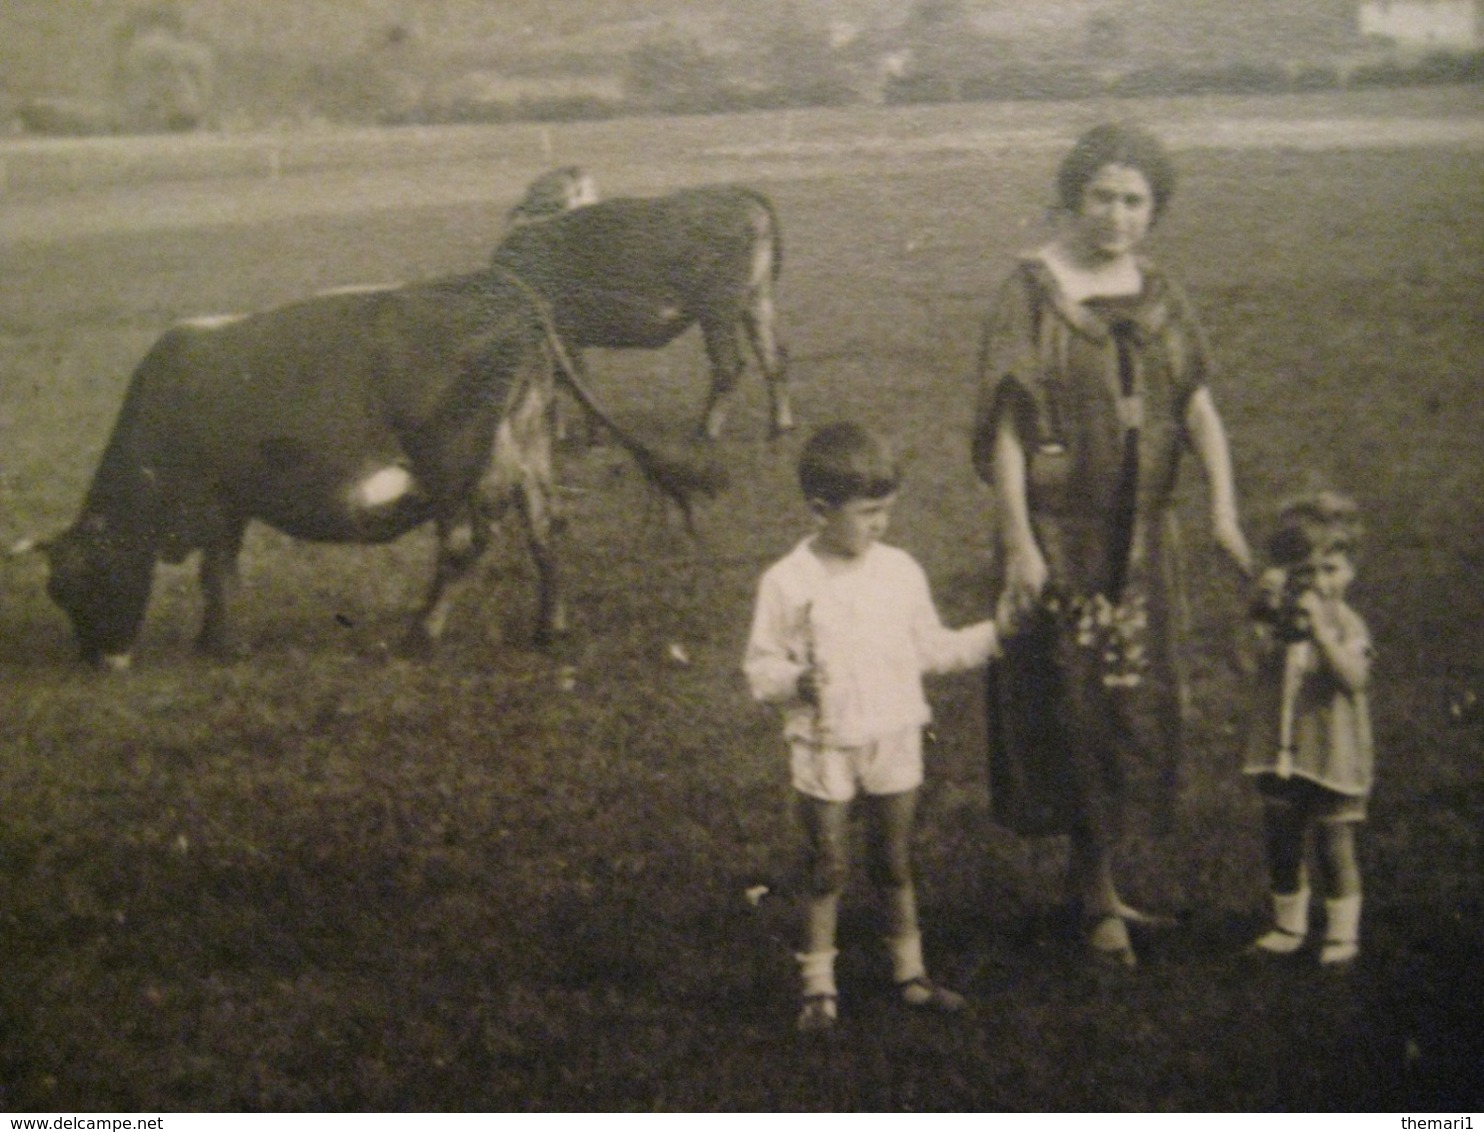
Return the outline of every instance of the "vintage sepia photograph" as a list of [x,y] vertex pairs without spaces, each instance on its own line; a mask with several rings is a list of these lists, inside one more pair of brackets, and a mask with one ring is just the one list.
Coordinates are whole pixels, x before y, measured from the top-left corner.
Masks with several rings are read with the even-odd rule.
[[11,1113],[1412,1113],[1461,1122],[1484,1105],[1484,0],[3,0],[0,37],[0,1111]]

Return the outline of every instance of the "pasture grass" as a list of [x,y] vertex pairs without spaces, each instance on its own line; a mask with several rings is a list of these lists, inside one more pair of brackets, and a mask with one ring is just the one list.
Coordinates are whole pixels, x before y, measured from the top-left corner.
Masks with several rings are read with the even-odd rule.
[[[1355,598],[1381,645],[1375,702],[1381,777],[1361,842],[1367,891],[1363,958],[1344,976],[1239,955],[1265,912],[1257,806],[1236,772],[1239,688],[1228,656],[1243,597],[1206,547],[1198,483],[1182,491],[1192,602],[1190,756],[1176,832],[1130,842],[1124,881],[1132,899],[1179,914],[1180,927],[1140,939],[1144,964],[1132,975],[1086,968],[1058,900],[1065,846],[1017,839],[990,822],[976,679],[932,684],[940,740],[930,751],[917,855],[932,968],[976,1003],[963,1021],[910,1017],[891,1000],[868,891],[850,889],[842,931],[843,1025],[826,1043],[793,1036],[796,835],[775,721],[748,701],[737,669],[756,576],[806,529],[791,470],[799,439],[765,443],[762,391],[749,383],[720,452],[734,481],[691,542],[613,449],[565,454],[574,634],[548,654],[531,649],[532,575],[513,539],[501,542],[435,662],[409,665],[388,649],[427,575],[426,537],[372,550],[305,546],[259,529],[248,539],[239,622],[252,658],[214,667],[189,655],[200,603],[189,567],[162,567],[134,673],[113,679],[79,671],[36,559],[14,560],[0,577],[0,1108],[16,1110],[1443,1110],[1480,1108],[1484,790],[1480,725],[1449,714],[1449,696],[1480,687],[1484,279],[1484,155],[1432,150],[1354,153],[1193,153],[1156,251],[1187,279],[1224,365],[1215,390],[1233,438],[1251,535],[1258,536],[1280,497],[1317,479],[1358,495],[1371,531]],[[950,623],[978,616],[988,603],[987,498],[965,456],[976,315],[1016,249],[1035,239],[1054,155],[1037,152],[1010,167],[958,160],[878,178],[823,177],[769,182],[787,231],[783,313],[806,423],[846,414],[891,430],[910,452],[909,484],[892,538],[923,560]],[[404,251],[458,270],[478,263],[505,202],[376,216],[330,223],[308,241],[289,224],[83,241],[17,254],[18,286],[0,298],[1,523],[7,539],[71,519],[134,361],[171,316],[271,302],[338,263],[349,276],[405,277]],[[635,432],[680,446],[700,409],[700,348],[688,339],[661,356],[594,355],[599,392]]]

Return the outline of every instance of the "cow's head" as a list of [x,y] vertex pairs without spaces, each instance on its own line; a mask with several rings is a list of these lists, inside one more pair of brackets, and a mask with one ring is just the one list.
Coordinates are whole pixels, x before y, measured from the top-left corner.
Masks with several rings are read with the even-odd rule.
[[131,531],[110,529],[110,519],[100,514],[88,514],[64,532],[39,547],[47,555],[49,566],[48,595],[70,617],[84,663],[114,669],[126,668],[147,606],[155,562],[155,548],[148,540]]
[[590,173],[578,166],[566,166],[542,174],[529,185],[524,196],[507,214],[506,227],[508,231],[524,225],[548,220],[564,213],[596,203],[599,198],[595,180]]

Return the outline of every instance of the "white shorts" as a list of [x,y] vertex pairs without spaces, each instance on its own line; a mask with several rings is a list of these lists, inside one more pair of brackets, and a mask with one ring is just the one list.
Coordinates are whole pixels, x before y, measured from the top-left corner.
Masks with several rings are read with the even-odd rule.
[[915,726],[863,746],[843,747],[817,744],[798,739],[790,740],[792,783],[795,790],[810,797],[831,802],[848,802],[854,798],[858,789],[868,794],[883,795],[900,793],[920,786],[923,781],[922,729]]

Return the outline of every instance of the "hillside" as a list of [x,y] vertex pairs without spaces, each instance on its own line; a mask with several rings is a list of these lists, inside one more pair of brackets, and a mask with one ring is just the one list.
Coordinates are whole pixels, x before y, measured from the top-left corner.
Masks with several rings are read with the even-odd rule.
[[147,6],[175,8],[194,32],[221,50],[238,53],[287,54],[327,61],[363,54],[397,26],[425,53],[474,55],[506,65],[558,55],[618,56],[656,38],[691,38],[707,49],[744,49],[788,22],[821,28],[837,41],[864,34],[888,38],[904,29],[915,9],[1028,52],[1085,48],[1091,19],[1116,26],[1119,49],[1139,59],[1197,55],[1208,58],[1311,57],[1345,49],[1353,43],[1355,21],[1353,0],[1315,0],[1298,6],[1286,0],[1042,0],[1032,7],[1015,0],[654,0],[428,0],[184,0],[168,5],[145,5],[136,0],[7,0],[0,8],[0,81],[14,96],[42,93],[100,93],[107,78],[112,32],[129,14]]

